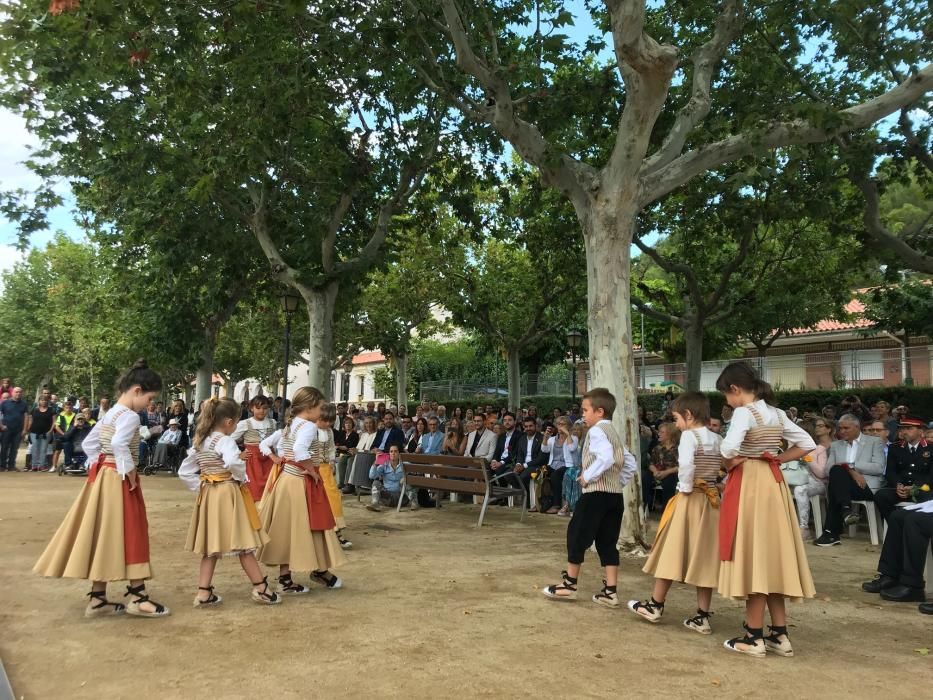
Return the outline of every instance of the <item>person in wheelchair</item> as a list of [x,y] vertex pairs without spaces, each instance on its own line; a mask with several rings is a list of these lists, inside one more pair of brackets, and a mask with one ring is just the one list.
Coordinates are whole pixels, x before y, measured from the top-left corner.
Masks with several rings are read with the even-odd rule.
[[64,471],[70,471],[80,470],[86,472],[86,455],[83,448],[83,442],[92,429],[84,415],[79,413],[75,417],[70,428],[65,433],[61,439],[64,455]]
[[178,449],[181,441],[182,435],[178,420],[173,418],[169,420],[168,430],[162,433],[155,446],[153,456],[153,464],[173,466],[176,461]]

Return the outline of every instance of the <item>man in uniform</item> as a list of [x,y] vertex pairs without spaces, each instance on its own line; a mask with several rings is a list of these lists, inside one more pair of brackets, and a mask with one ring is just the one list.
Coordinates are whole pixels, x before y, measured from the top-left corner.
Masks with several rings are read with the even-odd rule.
[[913,500],[912,493],[915,487],[930,485],[931,490],[919,494],[917,501],[930,500],[933,496],[933,446],[923,438],[924,422],[919,418],[906,417],[899,420],[899,432],[902,439],[889,447],[885,474],[887,487],[878,490],[875,494],[875,502],[882,516],[887,521],[899,502],[909,501]]

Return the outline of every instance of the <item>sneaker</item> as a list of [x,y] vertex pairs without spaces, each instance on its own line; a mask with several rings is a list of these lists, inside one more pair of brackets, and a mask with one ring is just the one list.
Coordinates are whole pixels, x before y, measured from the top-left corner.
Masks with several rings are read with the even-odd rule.
[[592,597],[593,602],[600,605],[611,608],[617,608],[619,605],[619,599],[616,591],[610,591],[607,586],[604,586],[601,591]]
[[788,637],[786,633],[775,634],[772,628],[772,633],[765,637],[764,640],[767,653],[771,653],[783,657],[794,657],[794,652]]
[[659,622],[663,614],[665,604],[656,602],[653,598],[643,602],[636,600],[632,600],[628,601],[627,606],[632,612],[646,620],[653,623]]
[[683,623],[685,627],[691,630],[704,635],[709,635],[713,632],[709,620],[711,613],[697,610],[697,614],[693,617],[686,619]]
[[54,467],[50,467],[47,471],[50,473],[54,473],[58,472],[58,467],[52,466]]
[[337,538],[339,542],[342,549],[344,550],[348,550],[352,549],[353,545],[351,541],[344,539],[341,534],[337,534]]
[[371,503],[366,505],[366,509],[373,512],[381,512],[382,510],[381,506],[380,505]]
[[813,542],[816,546],[823,547],[827,547],[836,546],[841,544],[839,537],[834,535],[828,531],[824,531],[822,535]]
[[845,526],[848,527],[854,525],[858,523],[860,519],[858,513],[854,512],[851,508],[843,509],[843,521]]

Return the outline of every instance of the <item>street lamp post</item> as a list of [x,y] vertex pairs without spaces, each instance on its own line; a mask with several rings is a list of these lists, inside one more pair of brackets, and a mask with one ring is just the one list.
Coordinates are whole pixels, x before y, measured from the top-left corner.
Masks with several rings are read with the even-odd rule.
[[286,319],[285,334],[285,348],[283,374],[283,389],[282,393],[283,405],[283,411],[285,401],[287,398],[288,370],[290,362],[290,343],[291,321],[292,314],[296,311],[301,300],[302,299],[288,288],[283,294],[281,300]]
[[572,330],[567,333],[567,342],[572,354],[572,366],[571,383],[572,405],[576,400],[576,359],[577,351],[582,343],[582,333],[576,330]]

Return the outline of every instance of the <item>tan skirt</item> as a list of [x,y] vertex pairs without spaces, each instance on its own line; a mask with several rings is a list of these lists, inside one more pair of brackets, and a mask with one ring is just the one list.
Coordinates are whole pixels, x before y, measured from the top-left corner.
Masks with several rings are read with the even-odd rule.
[[260,516],[263,528],[268,535],[270,541],[259,550],[258,557],[265,565],[288,565],[293,571],[321,571],[338,567],[346,560],[334,530],[314,531],[310,530],[306,492],[303,478],[283,471],[274,483],[274,487],[270,490],[268,482],[264,496]]
[[780,594],[794,599],[814,597],[815,589],[797,522],[793,499],[785,482],[776,482],[767,462],[750,458],[742,466],[743,470],[732,561],[720,561],[718,590],[721,596],[744,600],[749,594]]
[[57,531],[32,570],[42,576],[84,579],[94,581],[144,580],[152,577],[150,562],[127,564],[125,554],[123,481],[119,473],[111,468],[101,468],[94,481],[86,480],[80,493]]
[[719,581],[720,565],[718,543],[719,509],[712,506],[707,495],[698,489],[689,494],[676,493],[673,514],[664,528],[657,533],[654,544],[643,571],[657,578],[681,582],[698,587],[715,588]]
[[346,523],[343,512],[342,500],[342,496],[338,488],[334,474],[332,465],[328,463],[322,463],[319,467],[319,473],[322,479],[325,489],[326,494],[332,510],[336,524],[336,529],[340,530],[346,527]]
[[202,483],[200,490],[200,503],[196,504],[189,525],[185,548],[202,556],[218,556],[247,553],[255,551],[270,540],[261,527],[258,531],[252,527],[242,492],[238,484],[234,480],[215,483]]

